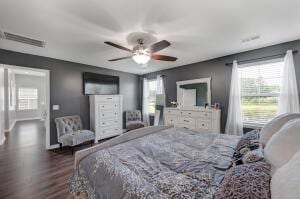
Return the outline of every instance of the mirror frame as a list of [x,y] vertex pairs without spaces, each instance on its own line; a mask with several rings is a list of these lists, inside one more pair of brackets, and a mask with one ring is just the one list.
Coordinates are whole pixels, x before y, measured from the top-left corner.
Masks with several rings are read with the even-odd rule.
[[[211,105],[211,77],[207,77],[209,78],[203,78],[188,80],[182,81],[178,81],[176,82],[177,88],[177,102],[178,102],[180,107],[183,108],[185,108],[181,105],[183,105],[183,92],[181,92],[181,90],[180,86],[183,85],[190,84],[203,83],[207,83],[208,87],[207,88],[207,100],[209,105]],[[192,107],[197,108],[197,106],[189,106],[190,109]]]

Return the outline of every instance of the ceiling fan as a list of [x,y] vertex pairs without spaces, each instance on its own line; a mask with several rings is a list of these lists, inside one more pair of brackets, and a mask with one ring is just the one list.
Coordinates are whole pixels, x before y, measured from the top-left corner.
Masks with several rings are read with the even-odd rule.
[[164,61],[176,61],[178,57],[166,56],[167,55],[152,54],[166,48],[171,45],[171,43],[165,40],[160,41],[151,45],[147,48],[144,45],[143,39],[137,39],[138,45],[133,48],[132,50],[114,43],[107,41],[103,42],[106,44],[132,53],[132,55],[124,57],[113,59],[107,60],[110,61],[118,61],[120,60],[132,58],[137,64],[146,64],[150,59]]

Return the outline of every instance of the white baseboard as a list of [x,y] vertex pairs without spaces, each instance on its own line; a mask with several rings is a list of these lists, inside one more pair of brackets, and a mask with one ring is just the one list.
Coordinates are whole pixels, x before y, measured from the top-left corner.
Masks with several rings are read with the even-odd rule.
[[5,129],[5,132],[9,132],[12,131],[13,128],[17,120],[14,120],[14,121],[10,127],[8,128],[10,129]]
[[3,138],[0,142],[0,145],[4,144],[6,137],[4,135]]
[[16,119],[16,121],[22,121],[35,120],[40,120],[43,118],[39,117],[34,117],[30,118],[26,118],[20,119]]
[[58,144],[53,144],[55,145],[49,145],[51,146],[47,149],[49,150],[59,148],[61,146]]

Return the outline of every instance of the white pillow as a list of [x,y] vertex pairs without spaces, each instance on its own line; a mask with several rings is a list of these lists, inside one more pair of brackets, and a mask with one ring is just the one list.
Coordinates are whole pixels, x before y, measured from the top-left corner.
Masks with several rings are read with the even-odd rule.
[[278,132],[283,125],[287,122],[291,120],[296,118],[300,118],[300,113],[286,113],[288,114],[283,114],[276,117],[266,124],[262,129],[260,135],[260,141],[262,144],[264,148],[270,138],[277,132]]
[[299,189],[300,183],[300,151],[298,151],[287,164],[286,164],[279,169],[277,171],[273,176],[271,182],[271,191],[272,199],[295,199],[300,197],[300,187]]
[[266,161],[271,164],[272,168],[272,175],[278,169],[290,160],[294,154],[300,150],[300,119],[295,119],[288,122],[275,134],[274,134],[268,142],[264,150],[264,153]]

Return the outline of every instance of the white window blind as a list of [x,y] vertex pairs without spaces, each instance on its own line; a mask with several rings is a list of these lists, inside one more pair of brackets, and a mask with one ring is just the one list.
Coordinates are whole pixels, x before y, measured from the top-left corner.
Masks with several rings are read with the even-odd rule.
[[280,89],[280,85],[282,76],[283,64],[283,60],[266,63],[258,63],[254,65],[242,67],[242,66],[238,69],[240,81],[241,89],[241,101],[242,107],[243,121],[244,125],[262,126],[276,116],[277,110],[278,100]]
[[33,110],[38,109],[38,89],[36,88],[19,88],[18,91],[18,109],[21,110]]
[[155,112],[156,99],[157,87],[157,80],[155,79],[151,80],[148,80],[149,97],[148,98],[149,108],[149,112],[150,114],[154,114]]

